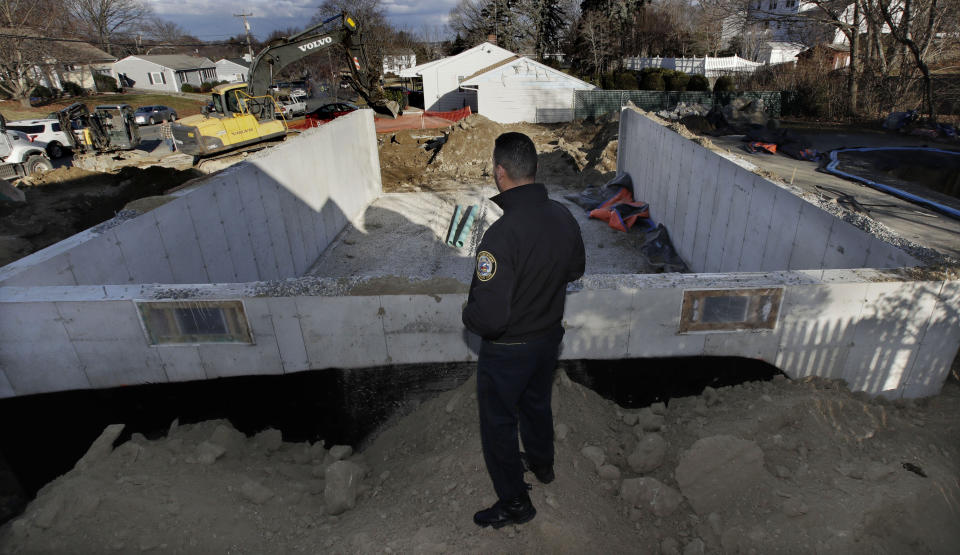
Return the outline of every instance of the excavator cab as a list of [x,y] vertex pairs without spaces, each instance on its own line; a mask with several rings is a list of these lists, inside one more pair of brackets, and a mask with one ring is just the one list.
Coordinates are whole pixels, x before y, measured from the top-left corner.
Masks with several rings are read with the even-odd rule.
[[287,128],[284,121],[274,119],[275,101],[271,96],[248,96],[246,83],[234,83],[215,86],[210,94],[214,112],[184,118],[172,125],[173,136],[179,151],[196,156],[206,156],[258,142],[281,138],[286,135]]

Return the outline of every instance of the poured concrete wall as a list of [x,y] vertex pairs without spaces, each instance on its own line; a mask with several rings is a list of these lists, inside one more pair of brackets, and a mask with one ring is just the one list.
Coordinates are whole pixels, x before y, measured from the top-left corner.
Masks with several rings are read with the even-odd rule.
[[345,225],[360,214],[381,193],[378,155],[371,111],[362,110],[318,128],[305,131],[303,135],[250,157],[248,161],[229,168],[204,180],[202,184],[183,192],[178,199],[110,229],[92,229],[22,259],[0,269],[0,285],[99,285],[103,284],[245,282],[302,276]]
[[[365,295],[340,295],[336,279],[306,278],[295,282],[315,294],[297,294],[265,284],[167,286],[149,285],[85,287],[0,288],[0,366],[0,397],[52,391],[257,374],[276,374],[331,367],[354,368],[396,364],[475,360],[477,339],[465,333],[459,317],[465,293]],[[896,397],[919,397],[938,393],[960,344],[960,280],[899,281],[897,273],[869,270],[820,270],[708,276],[694,274],[586,276],[568,296],[563,359],[612,359],[681,356],[740,356],[764,360],[781,368],[790,377],[818,376],[845,379],[852,389]],[[135,300],[164,299],[242,300],[255,343],[251,345],[219,344],[148,346],[139,321]],[[774,330],[678,334],[682,296],[690,289],[744,289],[773,287],[785,290],[778,323]]]
[[[396,279],[388,293],[378,290],[376,280],[306,277],[266,283],[63,286],[0,286],[0,397],[65,390],[255,374],[274,374],[332,367],[353,368],[394,364],[474,360],[478,339],[466,333],[459,318],[470,276],[405,283]],[[817,376],[845,379],[853,389],[892,397],[933,395],[939,392],[960,343],[960,282],[947,273],[930,270],[827,269],[815,267],[754,272],[638,275],[590,274],[570,287],[564,321],[567,329],[562,354],[564,359],[612,359],[681,356],[739,356],[766,360],[792,377]],[[762,237],[743,216],[697,218],[697,222],[711,221],[718,229],[696,227],[676,239],[683,253],[697,252],[698,241],[725,238],[718,248],[724,256],[737,252],[738,266],[781,245],[790,252],[780,260],[820,260],[825,265],[859,244],[875,257],[887,247],[867,234],[845,236],[834,220],[823,220],[823,230],[801,228],[806,203],[799,203],[791,241]],[[191,344],[150,346],[140,320],[136,302],[173,300],[242,301],[253,344]],[[783,294],[772,330],[684,332],[683,297],[693,291],[753,291],[769,289]],[[732,195],[728,181],[719,178],[698,190],[690,180],[711,179],[699,167],[666,169],[666,177],[641,181],[652,201],[677,195],[655,187],[680,183],[670,176],[688,174],[685,198]],[[625,112],[621,134],[635,138],[620,144],[622,159],[649,159],[633,125],[647,124]],[[682,159],[721,169],[720,156],[677,136]],[[376,165],[376,142],[372,138],[358,158]],[[774,206],[789,207],[792,201],[773,188]],[[650,132],[662,146],[674,143],[674,137],[658,135],[658,126]],[[911,260],[898,252],[883,254],[882,260]],[[734,174],[732,189],[747,182],[748,175]],[[259,174],[263,170],[248,164],[236,171]],[[766,220],[770,235],[782,220]],[[695,268],[717,272],[716,267],[703,262]],[[372,121],[348,120],[371,128]],[[834,249],[837,255],[809,255]],[[191,192],[178,202],[190,205]],[[753,180],[753,191],[767,186]],[[738,235],[747,245],[733,245]],[[665,200],[660,211],[671,213]],[[236,175],[238,185],[249,177]]]
[[918,261],[892,245],[837,218],[786,189],[718,155],[635,111],[627,109],[621,112],[618,173],[628,173],[633,181],[635,198],[651,204],[651,218],[667,227],[675,248],[694,272],[753,272],[790,269],[893,268],[919,265]]

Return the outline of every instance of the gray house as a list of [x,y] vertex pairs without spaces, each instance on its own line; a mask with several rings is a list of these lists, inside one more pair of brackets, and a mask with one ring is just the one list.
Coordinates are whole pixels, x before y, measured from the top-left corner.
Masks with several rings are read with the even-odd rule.
[[218,80],[227,81],[232,83],[237,82],[245,82],[251,62],[248,54],[241,58],[220,59],[215,63]]
[[199,88],[203,82],[214,82],[218,80],[216,65],[208,58],[184,55],[132,55],[113,63],[113,70],[123,86],[140,89],[171,91],[180,91],[183,84],[188,84]]

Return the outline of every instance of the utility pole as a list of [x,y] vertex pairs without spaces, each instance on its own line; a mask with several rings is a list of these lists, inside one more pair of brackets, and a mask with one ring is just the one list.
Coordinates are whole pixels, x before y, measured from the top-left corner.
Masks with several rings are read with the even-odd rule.
[[234,14],[235,17],[242,17],[245,29],[248,49],[251,59],[254,57],[252,46],[250,31],[250,26],[247,20],[247,17],[251,17],[254,15],[251,13],[243,13],[239,14]]

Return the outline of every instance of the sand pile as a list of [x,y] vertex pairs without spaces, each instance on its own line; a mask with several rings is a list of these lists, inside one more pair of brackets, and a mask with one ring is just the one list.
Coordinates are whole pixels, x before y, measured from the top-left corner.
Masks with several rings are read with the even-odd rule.
[[426,402],[378,436],[361,454],[346,446],[285,442],[274,429],[247,438],[222,420],[172,427],[165,438],[151,441],[139,435],[111,449],[120,428],[109,428],[74,469],[44,488],[24,514],[0,530],[0,553],[156,552],[161,553],[447,553],[451,552],[730,553],[951,553],[959,543],[960,427],[954,418],[960,408],[960,387],[950,381],[941,396],[918,402],[892,403],[851,394],[838,382],[815,380],[746,383],[635,410],[621,408],[559,374],[554,387],[558,479],[547,487],[534,481],[531,495],[539,515],[530,523],[497,531],[475,527],[471,514],[494,501],[480,452],[473,379]]

